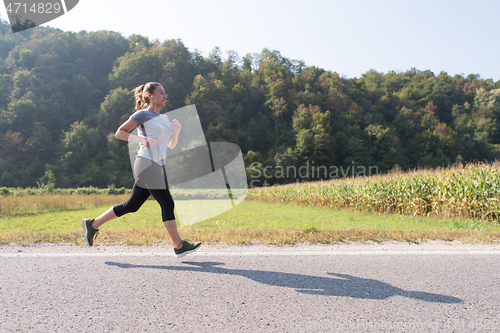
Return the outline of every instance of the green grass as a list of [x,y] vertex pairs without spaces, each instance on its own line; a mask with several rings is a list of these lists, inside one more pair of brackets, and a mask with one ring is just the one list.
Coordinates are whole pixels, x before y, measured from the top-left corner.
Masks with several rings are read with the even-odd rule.
[[409,230],[469,230],[500,231],[500,225],[492,223],[473,220],[449,219],[440,219],[432,217],[413,217],[396,214],[383,215],[309,206],[248,201],[243,202],[231,210],[211,219],[193,225],[194,228],[219,229],[282,229],[325,230],[354,229],[386,229]]
[[[99,206],[94,208],[79,210],[49,212],[40,214],[24,216],[17,216],[4,218],[0,218],[0,232],[15,231],[35,231],[58,232],[69,232],[82,229],[82,218],[95,218],[107,210],[110,206]],[[110,230],[118,230],[135,229],[145,227],[163,227],[160,209],[156,202],[148,200],[143,206],[139,212],[132,214],[128,214],[122,217],[109,222],[105,225],[105,229]]]
[[[240,205],[222,214],[202,222],[180,229],[223,230],[253,230],[300,229],[305,231],[326,230],[381,229],[408,230],[459,230],[500,231],[498,224],[473,220],[449,219],[441,219],[426,217],[413,217],[394,214],[382,215],[341,210],[327,208],[251,201],[243,201]],[[0,219],[0,233],[11,232],[38,231],[53,232],[69,232],[81,230],[81,219],[97,217],[110,207],[102,206],[95,208],[79,210],[52,212],[27,216],[17,216]],[[144,228],[163,228],[160,208],[156,202],[148,200],[138,212],[125,215],[104,225],[102,230],[134,230]]]

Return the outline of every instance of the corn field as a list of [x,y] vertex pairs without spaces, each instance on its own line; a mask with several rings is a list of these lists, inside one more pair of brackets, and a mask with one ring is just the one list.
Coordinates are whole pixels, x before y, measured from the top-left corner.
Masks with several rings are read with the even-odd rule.
[[249,193],[247,199],[255,200],[290,203],[385,214],[399,213],[404,215],[423,216],[429,216],[469,218],[498,222],[500,215],[500,162],[493,163],[478,163],[433,170],[416,170],[405,173],[397,173],[361,178],[351,178],[322,182],[293,184],[284,186],[252,189]]

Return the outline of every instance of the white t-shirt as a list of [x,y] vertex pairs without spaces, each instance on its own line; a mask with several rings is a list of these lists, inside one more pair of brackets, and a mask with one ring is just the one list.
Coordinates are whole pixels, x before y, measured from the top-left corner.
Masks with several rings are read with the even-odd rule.
[[167,146],[170,139],[173,134],[172,123],[166,114],[157,114],[148,108],[149,109],[140,110],[131,115],[131,118],[137,122],[138,126],[138,135],[142,137],[153,138],[158,142],[150,148],[141,143],[137,156],[145,157],[155,162],[160,165],[165,165],[165,161],[167,154]]

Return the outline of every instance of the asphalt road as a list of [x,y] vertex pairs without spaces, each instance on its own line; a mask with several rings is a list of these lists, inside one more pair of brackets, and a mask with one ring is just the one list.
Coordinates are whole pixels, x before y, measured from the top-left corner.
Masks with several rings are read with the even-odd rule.
[[500,331],[500,246],[433,245],[397,244],[380,245],[366,244],[275,248],[256,246],[218,248],[205,246],[194,254],[177,260],[169,248],[46,246],[23,247],[9,245],[0,247],[0,319],[2,332],[168,332],[315,332],[358,331],[435,332]]

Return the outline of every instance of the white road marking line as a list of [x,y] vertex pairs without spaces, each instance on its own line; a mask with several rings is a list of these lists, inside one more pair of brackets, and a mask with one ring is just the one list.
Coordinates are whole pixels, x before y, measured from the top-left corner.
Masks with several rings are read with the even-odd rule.
[[[310,251],[304,250],[302,251],[244,251],[240,252],[234,251],[215,251],[205,252],[201,251],[191,254],[190,256],[246,256],[342,256],[381,255],[500,255],[500,250],[410,250],[406,251],[402,250],[398,251],[391,250],[353,251],[342,250],[338,251],[334,250],[330,251]],[[0,253],[0,258],[36,258],[83,257],[136,257],[159,256],[169,256],[175,258],[175,254],[168,252],[111,252],[107,253],[103,252],[67,252],[61,253],[57,252],[49,253],[24,253]]]

